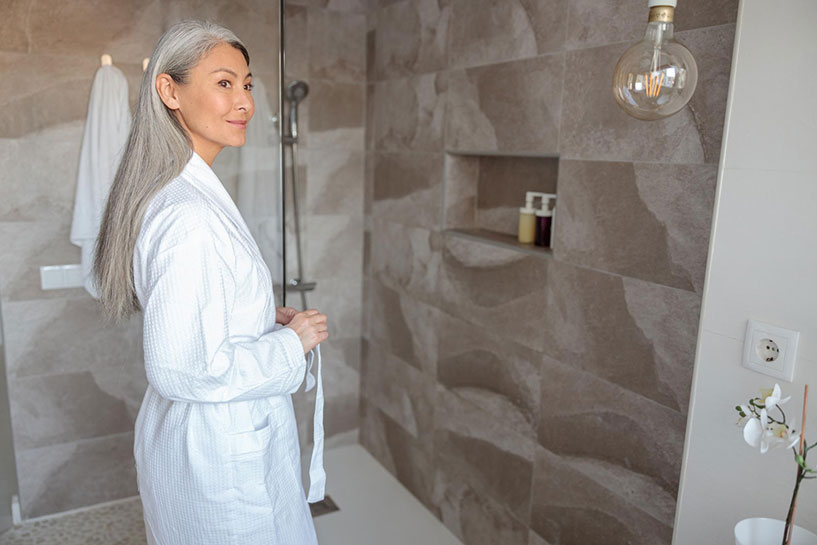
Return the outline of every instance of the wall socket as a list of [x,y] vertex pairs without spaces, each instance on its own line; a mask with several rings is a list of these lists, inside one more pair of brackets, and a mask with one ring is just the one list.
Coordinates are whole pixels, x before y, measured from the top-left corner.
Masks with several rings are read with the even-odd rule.
[[795,364],[799,340],[799,332],[749,319],[747,325],[744,342],[743,366],[757,372],[782,379],[789,382],[793,381]]

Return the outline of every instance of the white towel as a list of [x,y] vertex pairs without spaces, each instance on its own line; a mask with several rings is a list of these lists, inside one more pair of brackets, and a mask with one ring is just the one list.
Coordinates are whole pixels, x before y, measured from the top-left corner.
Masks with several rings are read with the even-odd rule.
[[[266,95],[265,87],[259,78],[254,76],[252,92],[255,104],[254,115],[247,127],[245,145],[239,148],[239,170],[236,187],[236,204],[242,216],[256,239],[262,238],[270,242],[265,247],[271,246],[274,256],[264,256],[267,263],[281,264],[283,256],[283,236],[281,230],[282,199],[280,193],[279,175],[278,134],[271,119],[272,113]],[[275,266],[270,271],[275,285],[283,285],[283,272],[281,266]]]
[[80,154],[73,218],[70,235],[71,243],[81,247],[81,262],[85,288],[95,298],[99,297],[93,281],[92,272],[97,237],[108,196],[131,127],[131,115],[129,106],[127,81],[120,69],[112,65],[104,65],[97,70],[92,86]]

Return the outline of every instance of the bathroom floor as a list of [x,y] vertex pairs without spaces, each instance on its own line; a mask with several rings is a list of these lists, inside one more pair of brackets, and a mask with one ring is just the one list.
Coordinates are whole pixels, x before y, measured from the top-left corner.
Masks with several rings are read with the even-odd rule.
[[[320,545],[414,545],[418,543],[429,545],[462,545],[460,541],[367,452],[359,445],[349,445],[331,449],[325,452],[325,465],[328,477],[326,493],[340,510],[316,516],[315,523]],[[146,545],[141,506],[138,496],[62,515],[31,520],[0,535],[0,545]]]

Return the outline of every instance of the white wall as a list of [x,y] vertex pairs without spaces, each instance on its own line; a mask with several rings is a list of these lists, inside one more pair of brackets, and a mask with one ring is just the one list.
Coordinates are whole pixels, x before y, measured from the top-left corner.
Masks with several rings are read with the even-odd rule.
[[[786,414],[800,421],[804,383],[811,385],[807,439],[817,440],[817,97],[817,0],[742,0],[739,12],[721,163],[700,330],[673,544],[679,545],[732,544],[734,524],[745,517],[762,516],[785,519],[796,472],[791,451],[778,450],[762,456],[743,442],[741,429],[735,426],[734,406],[757,394],[757,388],[774,385],[775,379],[740,367],[745,323],[750,318],[801,331],[800,346],[793,383],[779,381],[785,393],[793,395]],[[817,481],[805,481],[800,492],[796,522],[817,533]],[[817,448],[812,455],[812,465],[817,464]]]

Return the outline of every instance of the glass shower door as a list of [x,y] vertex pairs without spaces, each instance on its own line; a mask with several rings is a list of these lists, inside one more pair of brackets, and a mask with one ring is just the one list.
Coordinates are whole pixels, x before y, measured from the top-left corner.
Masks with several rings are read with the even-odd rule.
[[253,96],[255,104],[255,113],[247,128],[246,144],[240,148],[226,147],[217,156],[212,167],[230,194],[258,245],[259,250],[271,273],[277,306],[283,305],[284,262],[285,252],[283,229],[284,207],[283,186],[282,139],[279,119],[282,106],[283,24],[281,2],[257,5],[258,12],[218,12],[208,13],[198,5],[172,14],[169,24],[187,17],[208,18],[231,29],[245,43],[250,55],[250,70],[253,75]]
[[13,445],[8,392],[6,377],[5,352],[5,343],[3,338],[2,315],[2,310],[0,306],[0,534],[12,526],[12,499],[17,493],[17,477]]

